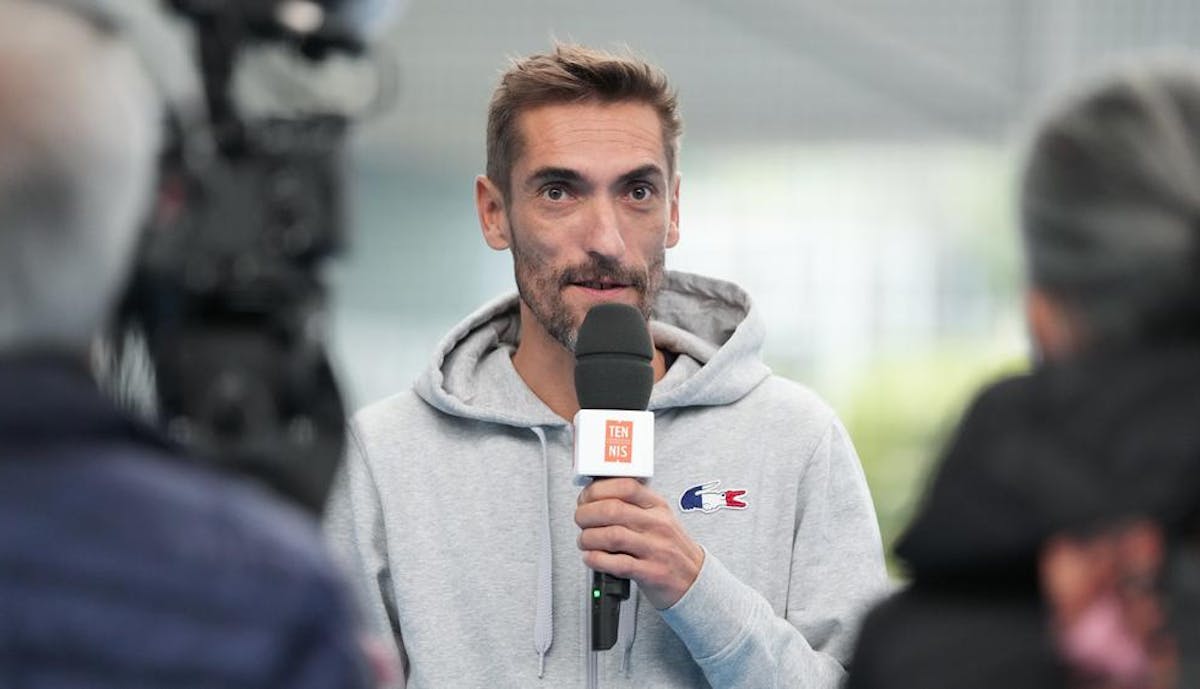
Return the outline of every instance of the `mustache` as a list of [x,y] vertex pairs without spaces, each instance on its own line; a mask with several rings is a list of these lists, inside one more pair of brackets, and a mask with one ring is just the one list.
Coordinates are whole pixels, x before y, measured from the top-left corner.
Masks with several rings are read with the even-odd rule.
[[621,265],[615,261],[603,258],[595,258],[583,265],[569,267],[562,270],[559,275],[559,287],[565,287],[569,284],[583,282],[608,281],[628,285],[644,292],[648,282],[647,272]]

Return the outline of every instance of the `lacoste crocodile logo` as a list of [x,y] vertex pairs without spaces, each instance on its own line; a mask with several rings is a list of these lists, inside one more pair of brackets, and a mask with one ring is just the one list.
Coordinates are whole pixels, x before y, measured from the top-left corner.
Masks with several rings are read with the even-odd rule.
[[725,509],[743,510],[749,507],[743,498],[747,494],[747,490],[718,490],[721,480],[714,480],[686,489],[680,499],[680,509],[685,512],[696,511],[710,513]]

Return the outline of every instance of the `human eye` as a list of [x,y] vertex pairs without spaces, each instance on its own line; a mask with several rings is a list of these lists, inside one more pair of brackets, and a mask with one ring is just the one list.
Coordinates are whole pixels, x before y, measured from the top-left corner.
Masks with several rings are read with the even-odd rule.
[[545,199],[552,202],[561,202],[566,200],[571,196],[569,191],[563,184],[549,184],[540,189],[540,196]]
[[650,200],[655,194],[655,189],[651,184],[645,183],[634,183],[629,189],[627,193],[631,200],[637,202],[644,202]]

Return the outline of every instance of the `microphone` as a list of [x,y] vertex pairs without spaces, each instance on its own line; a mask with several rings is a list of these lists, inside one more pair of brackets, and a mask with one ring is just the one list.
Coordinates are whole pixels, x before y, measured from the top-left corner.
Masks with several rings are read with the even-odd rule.
[[[605,302],[590,309],[581,325],[576,346],[575,385],[580,409],[574,419],[575,436],[574,467],[576,476],[589,478],[620,477],[650,478],[653,474],[654,415],[646,410],[654,382],[652,342],[642,313],[631,305]],[[621,602],[630,596],[630,580],[594,571],[591,594],[591,631],[593,652],[611,649],[616,642]]]

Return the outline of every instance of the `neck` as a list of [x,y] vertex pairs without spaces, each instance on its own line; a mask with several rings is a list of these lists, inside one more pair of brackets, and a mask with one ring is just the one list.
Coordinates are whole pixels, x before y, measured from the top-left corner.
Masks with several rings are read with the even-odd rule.
[[[579,408],[574,381],[575,355],[565,348],[545,330],[522,300],[520,304],[520,316],[521,324],[519,344],[512,358],[514,368],[533,393],[557,415],[568,421],[572,421]],[[656,348],[652,362],[656,384],[666,374],[666,362],[662,351]]]

